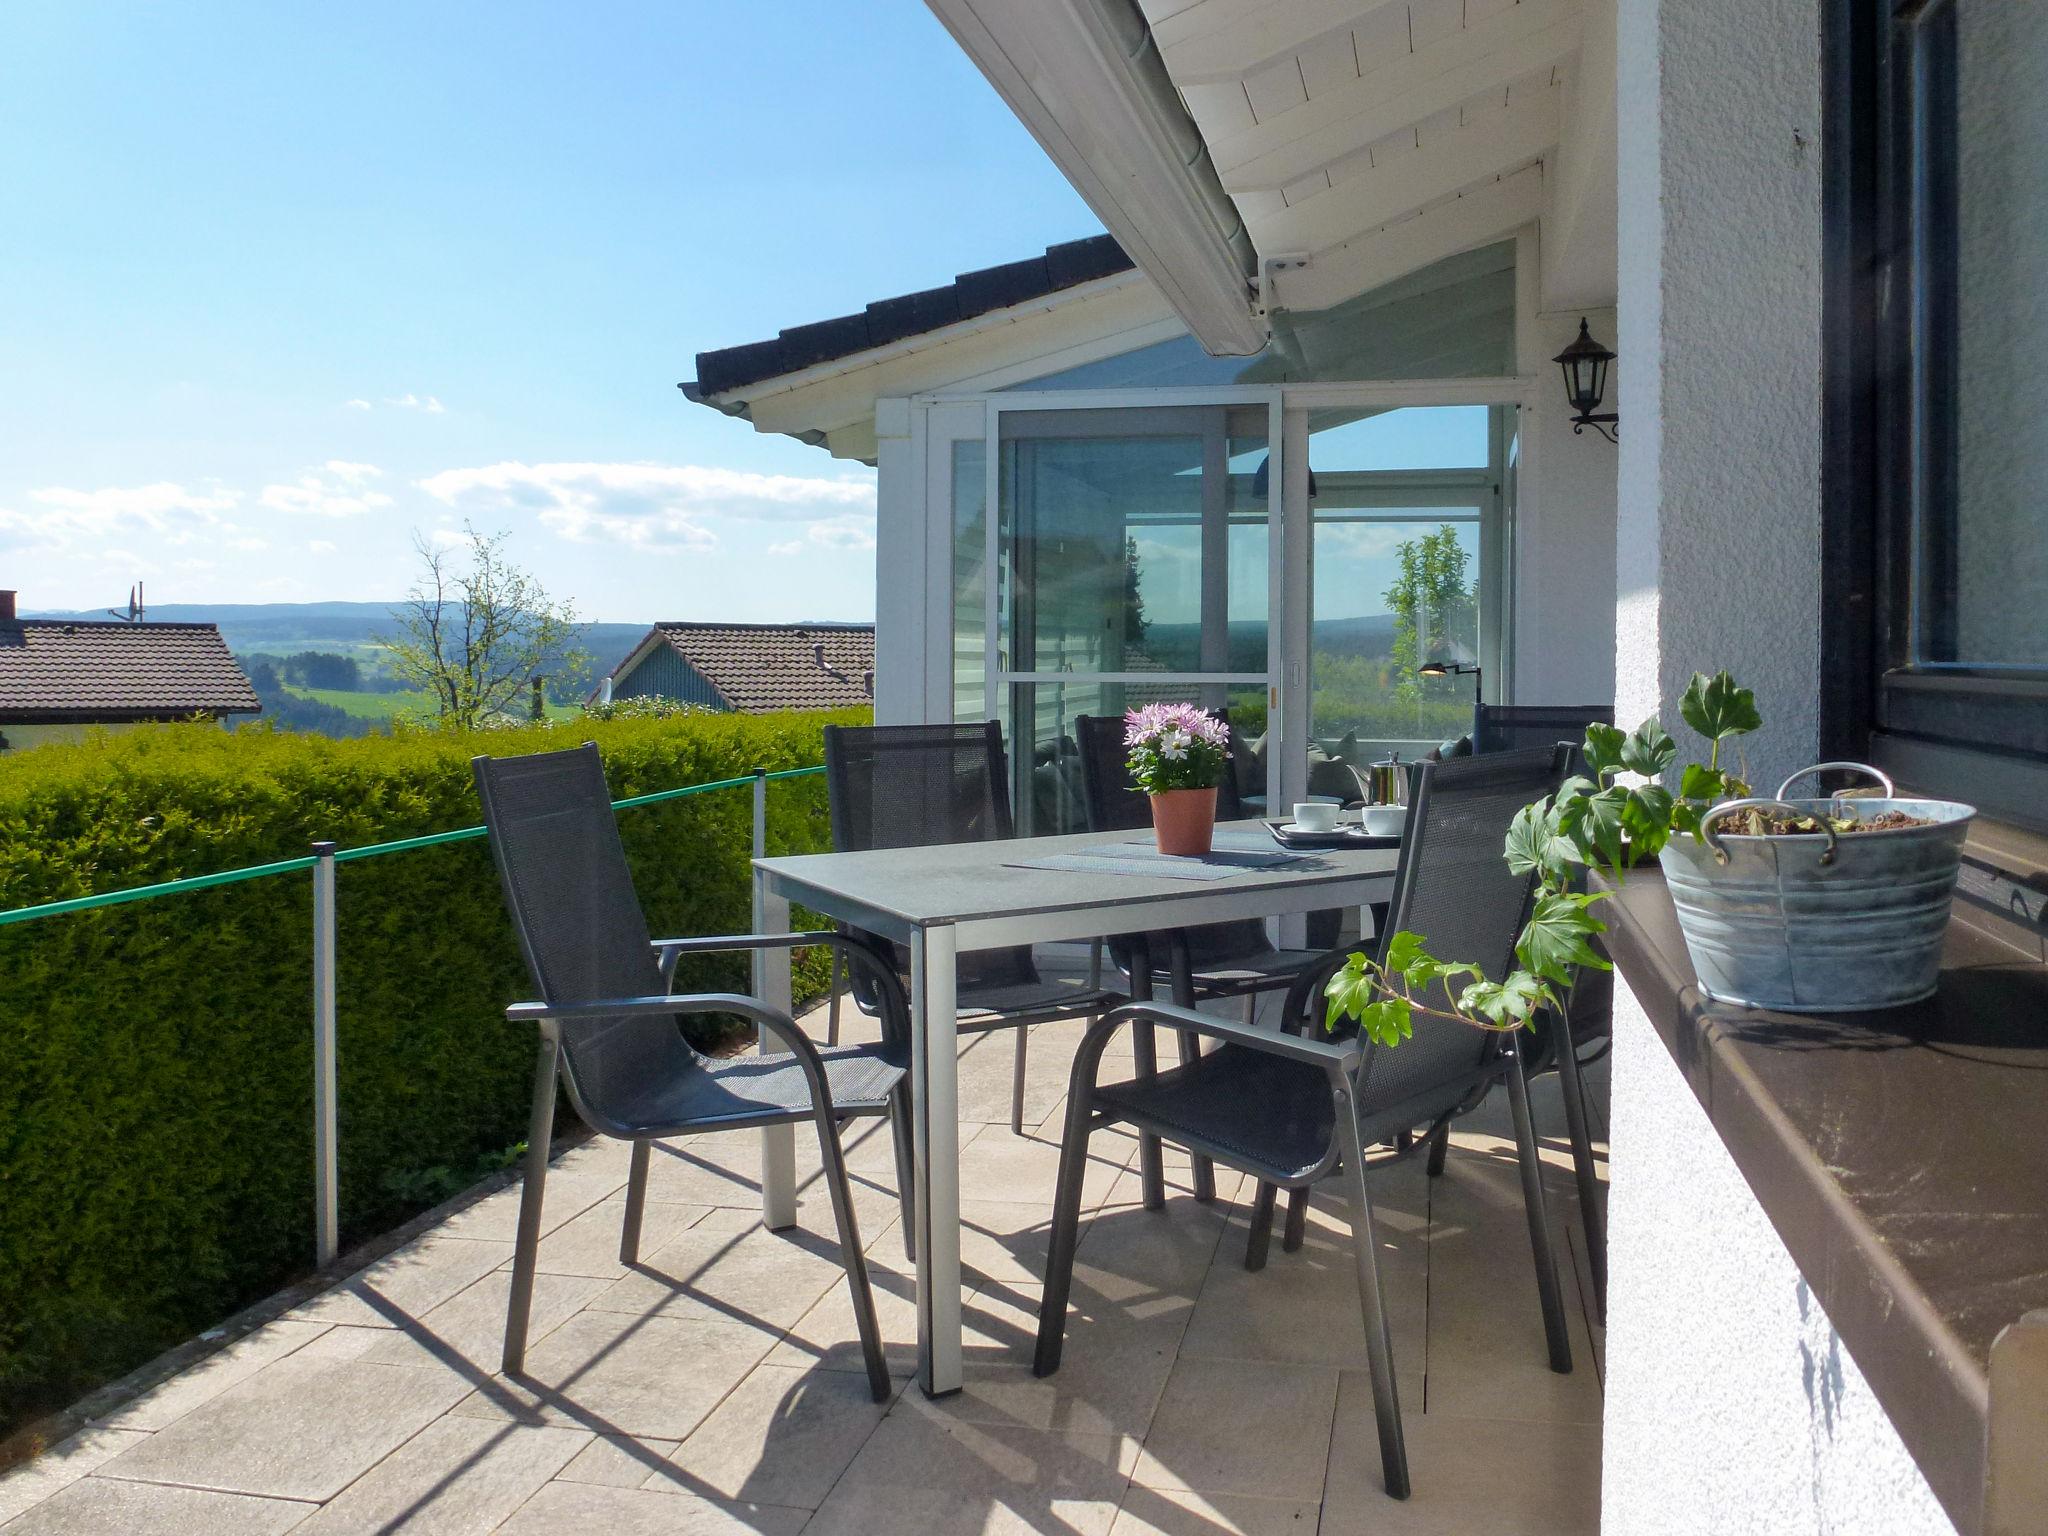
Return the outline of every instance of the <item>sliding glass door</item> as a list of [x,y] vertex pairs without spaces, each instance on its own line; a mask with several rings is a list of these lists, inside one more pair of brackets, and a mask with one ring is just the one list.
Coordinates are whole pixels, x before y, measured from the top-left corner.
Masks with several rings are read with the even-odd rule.
[[[1266,406],[1003,411],[997,416],[996,525],[986,529],[985,567],[996,571],[994,603],[980,604],[987,624],[985,669],[1011,751],[1014,801],[1021,833],[1080,829],[1083,813],[1073,720],[1083,715],[1116,715],[1147,702],[1188,700],[1231,711],[1248,740],[1263,738],[1270,662],[1268,612],[1272,551]],[[1262,798],[1265,788],[1261,760],[1238,764],[1245,789]]]

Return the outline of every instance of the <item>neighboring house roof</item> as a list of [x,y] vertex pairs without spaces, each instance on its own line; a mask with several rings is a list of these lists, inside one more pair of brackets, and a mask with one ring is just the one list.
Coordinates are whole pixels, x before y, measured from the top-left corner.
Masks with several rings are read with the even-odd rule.
[[256,712],[262,708],[253,688],[213,624],[26,619],[0,624],[0,723],[114,722]]
[[638,666],[653,647],[664,643],[675,650],[733,710],[751,713],[860,707],[872,705],[876,638],[873,625],[804,624],[796,625],[660,622],[612,675],[620,679]]
[[887,345],[1131,270],[1134,264],[1112,237],[1106,234],[1053,246],[1040,255],[961,275],[951,284],[870,303],[863,312],[785,329],[774,339],[698,353],[696,380],[679,385],[692,400],[702,400],[771,378]]

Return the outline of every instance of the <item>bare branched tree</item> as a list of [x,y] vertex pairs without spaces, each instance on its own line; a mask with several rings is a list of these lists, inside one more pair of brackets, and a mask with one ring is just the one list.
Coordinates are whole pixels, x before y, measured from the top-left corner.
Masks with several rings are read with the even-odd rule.
[[544,671],[558,680],[587,672],[590,659],[579,643],[580,628],[572,604],[552,600],[532,575],[507,561],[505,531],[487,535],[465,522],[461,544],[441,543],[415,532],[414,544],[422,570],[403,605],[392,613],[399,634],[386,640],[393,670],[431,693],[443,723],[468,730],[494,715],[518,713],[530,679]]

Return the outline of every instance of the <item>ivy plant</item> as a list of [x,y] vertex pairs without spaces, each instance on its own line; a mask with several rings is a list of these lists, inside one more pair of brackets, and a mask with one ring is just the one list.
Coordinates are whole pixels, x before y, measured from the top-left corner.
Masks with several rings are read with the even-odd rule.
[[1605,893],[1583,891],[1583,870],[1595,867],[1619,884],[1635,861],[1652,858],[1675,834],[1700,838],[1700,821],[1712,804],[1749,795],[1748,783],[1723,764],[1724,744],[1761,726],[1753,694],[1725,672],[1695,675],[1680,701],[1680,715],[1709,745],[1708,761],[1685,766],[1675,795],[1660,782],[1677,757],[1678,747],[1654,716],[1629,732],[1600,722],[1589,726],[1581,749],[1586,773],[1567,778],[1554,794],[1519,811],[1507,829],[1503,854],[1512,873],[1535,878],[1534,902],[1515,948],[1517,967],[1496,982],[1476,963],[1441,959],[1430,952],[1426,937],[1404,930],[1391,935],[1380,961],[1355,953],[1325,988],[1328,1030],[1348,1016],[1376,1044],[1395,1046],[1412,1035],[1415,1013],[1501,1031],[1529,1027],[1540,1008],[1561,1009],[1559,989],[1569,987],[1575,967],[1611,968],[1591,943],[1606,927],[1593,910]]

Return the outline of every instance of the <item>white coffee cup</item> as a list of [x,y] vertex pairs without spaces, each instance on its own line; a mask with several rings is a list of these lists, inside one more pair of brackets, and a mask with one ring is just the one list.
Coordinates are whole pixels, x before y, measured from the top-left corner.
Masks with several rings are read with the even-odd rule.
[[1392,836],[1402,832],[1407,814],[1407,808],[1399,805],[1373,805],[1362,808],[1361,823],[1366,833],[1375,836]]
[[1312,832],[1327,832],[1335,830],[1338,824],[1340,806],[1334,803],[1323,801],[1310,801],[1295,804],[1293,808],[1293,824],[1302,830]]

